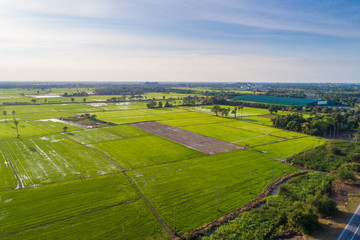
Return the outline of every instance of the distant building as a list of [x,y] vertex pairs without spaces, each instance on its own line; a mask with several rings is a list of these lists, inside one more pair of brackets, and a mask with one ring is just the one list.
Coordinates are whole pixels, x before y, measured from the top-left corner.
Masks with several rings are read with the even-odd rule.
[[334,103],[332,102],[323,100],[319,100],[302,98],[298,98],[278,97],[273,96],[253,95],[241,95],[243,96],[238,96],[233,99],[238,100],[251,102],[264,103],[270,104],[285,105],[289,106],[293,105],[304,106],[304,107],[311,106],[326,106],[331,105]]

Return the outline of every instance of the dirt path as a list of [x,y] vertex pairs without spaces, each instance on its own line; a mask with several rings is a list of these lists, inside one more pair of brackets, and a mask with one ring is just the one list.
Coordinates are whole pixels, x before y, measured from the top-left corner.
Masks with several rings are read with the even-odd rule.
[[61,134],[65,137],[94,151],[101,155],[103,157],[111,163],[119,170],[120,170],[128,180],[141,197],[157,219],[158,221],[169,234],[172,238],[173,239],[177,238],[177,237],[173,230],[168,226],[167,225],[152,206],[145,196],[143,195],[134,182],[126,173],[122,168],[106,156],[97,150],[91,147],[76,141],[63,134]]
[[18,188],[22,189],[24,187],[22,181],[13,165],[12,160],[11,160],[7,151],[3,145],[3,144],[1,141],[0,144],[5,153],[7,159],[11,167],[16,178],[18,182]]
[[123,205],[132,203],[137,201],[140,199],[133,199],[135,200],[130,200],[126,202],[121,203],[103,208],[84,213],[66,218],[54,221],[48,223],[33,227],[25,229],[12,233],[1,236],[0,237],[1,238],[9,237],[10,236],[23,232],[30,230],[48,226],[56,223],[61,222],[79,217],[91,214],[97,212],[103,211],[111,208]]

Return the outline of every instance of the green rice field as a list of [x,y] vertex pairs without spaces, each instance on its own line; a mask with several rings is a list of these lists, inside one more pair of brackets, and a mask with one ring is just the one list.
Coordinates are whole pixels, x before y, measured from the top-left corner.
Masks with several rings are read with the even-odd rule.
[[45,136],[20,139],[6,140],[2,141],[1,155],[7,154],[11,160],[20,177],[24,186],[29,186],[53,182],[61,180],[90,176],[113,172],[118,170],[104,158],[95,152],[60,135],[47,135]]
[[[204,223],[209,222],[243,205],[259,195],[272,180],[282,175],[284,166],[284,173],[289,173],[297,170],[293,167],[280,163],[260,154],[246,150],[239,150],[237,151],[194,159],[134,170],[129,173],[168,224],[170,226],[174,226],[174,204],[177,212],[176,223],[176,228],[181,234],[191,230],[196,226],[202,226]],[[217,205],[218,189],[220,185],[220,211],[217,211]],[[249,188],[250,168],[251,170],[251,188],[249,194]],[[272,176],[272,167],[274,163],[274,173]]]
[[122,168],[125,169],[131,169],[148,166],[187,159],[194,158],[205,155],[205,154],[181,145],[166,139],[153,135],[149,135],[147,136],[143,136],[127,138],[126,139],[110,141],[93,144],[91,146],[108,156]]
[[[155,98],[157,102],[172,98],[180,104],[181,98],[190,94],[164,93],[146,93],[142,101],[131,101],[127,99],[123,102],[112,103],[104,102],[109,98],[122,96],[98,96],[74,97],[74,103],[67,97],[44,98],[49,95],[71,93],[76,89],[54,89],[50,91],[29,89],[0,89],[0,102],[30,102],[32,98],[37,97],[38,103],[28,105],[0,105],[0,110],[8,114],[0,114],[0,238],[7,239],[169,239],[170,235],[157,219],[156,215],[180,236],[231,212],[254,199],[275,179],[298,169],[278,160],[307,151],[325,143],[324,139],[274,128],[270,124],[271,117],[267,109],[245,108],[234,118],[233,114],[226,118],[214,115],[210,110],[212,106],[182,107],[148,109],[144,100]],[[210,155],[131,126],[131,122],[153,121],[245,147],[245,149]],[[97,119],[113,124],[102,124],[101,129],[59,121],[59,118],[85,114],[96,115]],[[18,122],[19,139],[14,122],[15,118]],[[93,89],[78,89],[93,94]],[[20,96],[21,92],[30,96]]]

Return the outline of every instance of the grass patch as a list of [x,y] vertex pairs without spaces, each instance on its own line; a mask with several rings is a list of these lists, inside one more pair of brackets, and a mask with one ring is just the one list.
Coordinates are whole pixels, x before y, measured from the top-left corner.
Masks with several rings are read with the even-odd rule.
[[171,120],[157,121],[160,123],[175,127],[181,127],[197,125],[203,124],[207,124],[224,122],[231,121],[230,119],[219,117],[207,116],[205,117],[195,118],[175,119]]
[[254,137],[243,139],[232,143],[240,145],[243,145],[241,146],[247,145],[250,147],[267,144],[282,141],[285,139],[276,137],[269,135],[259,135]]
[[[95,212],[88,215],[81,216],[61,222],[56,223],[37,229],[29,230],[12,236],[11,239],[27,240],[48,239],[117,239],[125,237],[125,239],[147,239],[151,236],[154,236],[154,239],[170,239],[167,233],[163,232],[162,227],[143,201],[141,200],[135,202],[110,208],[99,212]],[[125,231],[123,232],[123,226]]]
[[62,129],[66,126],[68,128],[67,131],[74,131],[81,130],[84,128],[68,124],[61,122],[55,122],[48,120],[50,121],[35,121],[27,122],[30,124],[39,127],[48,131],[52,133],[59,133],[65,131]]
[[68,133],[67,136],[81,143],[86,144],[92,144],[96,143],[101,142],[116,140],[132,137],[136,137],[145,135],[149,135],[149,133],[128,125],[120,125],[118,126],[110,127],[93,129]]
[[281,159],[289,157],[305,151],[305,150],[308,151],[319,146],[320,146],[326,142],[326,140],[321,138],[313,137],[305,137],[301,138],[293,139],[290,140],[264,145],[252,148],[253,150],[265,153],[265,154],[275,158]]
[[246,117],[238,118],[236,119],[240,120],[245,121],[253,123],[267,125],[272,126],[272,124],[271,119],[265,117],[257,116],[244,116]]
[[[50,132],[43,129],[30,124],[26,122],[19,122],[18,126],[18,130],[20,137],[28,137],[33,136],[46,134],[50,134]],[[0,123],[0,139],[7,139],[16,138],[17,136],[17,132],[15,124],[12,123],[14,122],[9,122],[5,123]]]
[[181,127],[181,128],[186,130],[200,134],[211,137],[221,140],[229,142],[234,142],[239,140],[244,139],[250,138],[258,136],[263,134],[236,128],[233,128],[219,124],[205,124],[201,125],[191,126]]
[[150,115],[139,116],[121,117],[99,117],[100,120],[117,124],[123,124],[139,122],[148,121],[166,120],[168,118],[161,116],[163,115],[156,115],[148,114]]
[[267,134],[282,131],[280,130],[275,128],[257,124],[251,123],[250,122],[233,120],[234,121],[222,123],[222,125],[228,126],[230,127],[242,129],[250,131],[259,132],[263,134]]
[[9,163],[5,153],[1,144],[0,142],[0,186],[0,191],[15,188],[17,185],[18,184],[12,169]]

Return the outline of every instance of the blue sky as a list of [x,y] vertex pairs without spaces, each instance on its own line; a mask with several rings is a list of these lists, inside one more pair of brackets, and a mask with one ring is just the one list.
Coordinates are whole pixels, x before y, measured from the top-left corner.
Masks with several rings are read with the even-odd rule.
[[230,0],[184,1],[164,0],[134,0],[130,1],[98,0],[36,0],[0,0],[0,81],[32,80],[43,81],[49,80],[64,81],[197,81],[228,82],[232,81],[281,82],[360,82],[360,0],[329,1],[317,0],[252,0],[240,1]]

